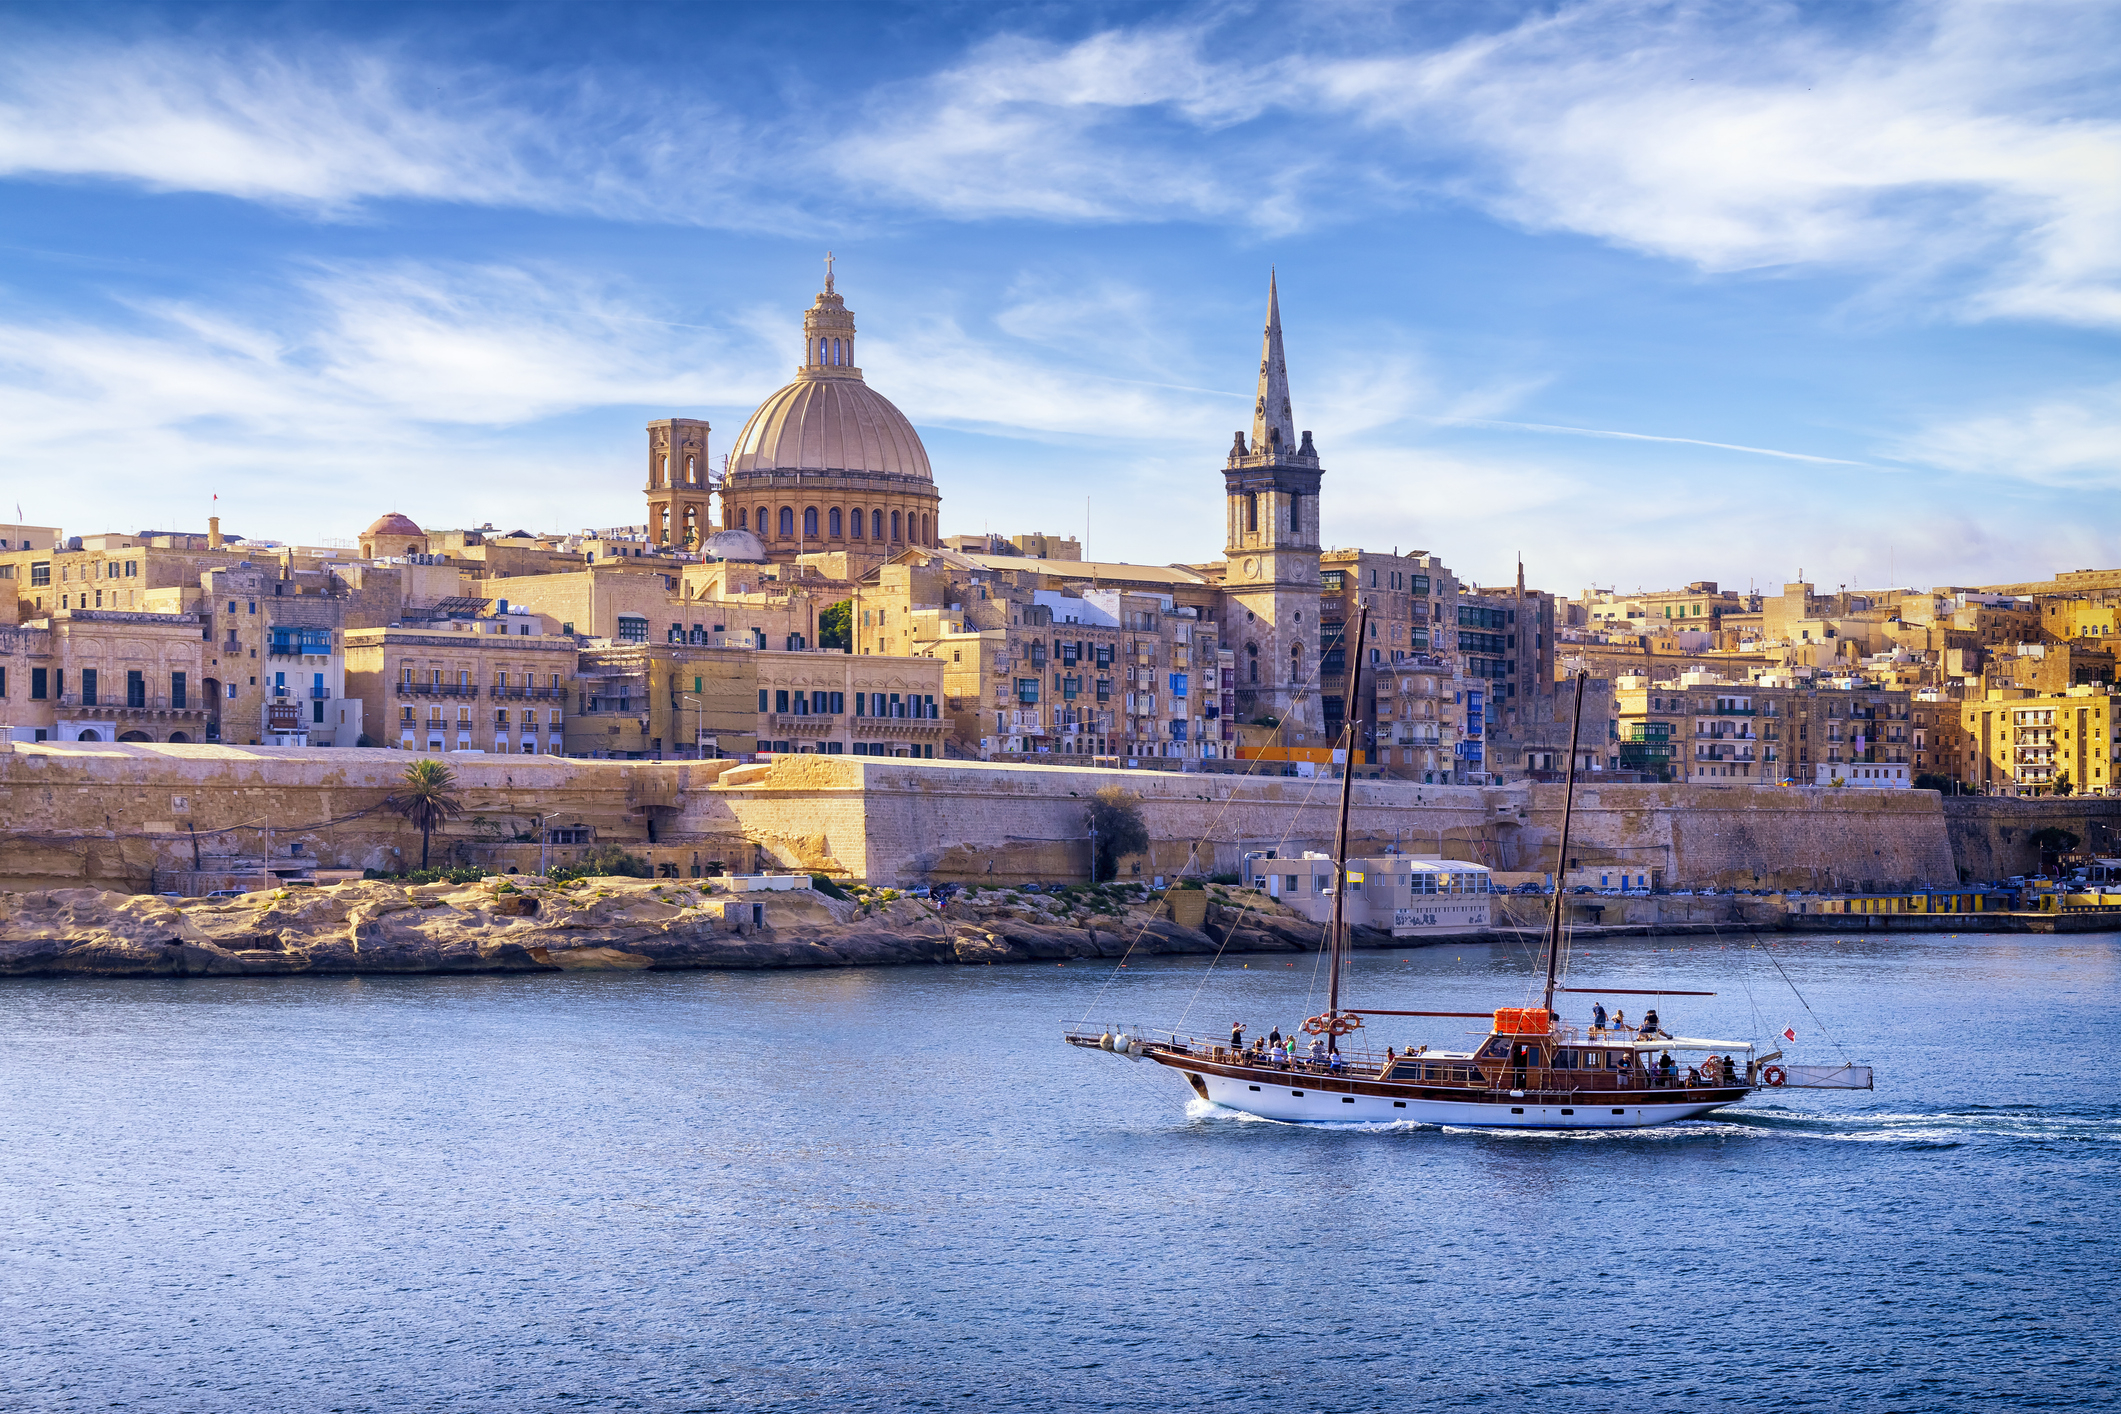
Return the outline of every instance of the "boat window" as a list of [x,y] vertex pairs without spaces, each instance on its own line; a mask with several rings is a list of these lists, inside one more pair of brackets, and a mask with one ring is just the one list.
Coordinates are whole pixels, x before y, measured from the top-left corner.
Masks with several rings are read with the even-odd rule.
[[1598,1069],[1602,1067],[1602,1054],[1597,1051],[1586,1051],[1583,1056],[1583,1069]]
[[1554,1052],[1553,1067],[1559,1069],[1575,1069],[1575,1052],[1564,1049]]

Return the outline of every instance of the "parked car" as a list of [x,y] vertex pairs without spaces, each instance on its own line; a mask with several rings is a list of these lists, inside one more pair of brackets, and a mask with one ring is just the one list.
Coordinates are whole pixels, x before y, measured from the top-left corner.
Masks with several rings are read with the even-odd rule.
[[1034,882],[1026,884],[1021,887],[1022,892],[1033,894],[1039,894],[1043,892],[1043,887],[1039,884]]
[[240,897],[249,891],[240,889],[222,889],[209,892],[205,897],[212,899],[231,898]]

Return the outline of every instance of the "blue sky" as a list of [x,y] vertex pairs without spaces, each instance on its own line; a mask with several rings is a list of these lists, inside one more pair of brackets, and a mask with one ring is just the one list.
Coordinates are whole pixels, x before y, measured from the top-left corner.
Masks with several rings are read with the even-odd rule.
[[216,492],[231,530],[297,541],[349,535],[391,507],[431,524],[567,529],[639,520],[645,421],[704,415],[724,450],[754,403],[791,376],[827,247],[860,327],[867,377],[915,420],[935,461],[947,530],[1084,532],[1096,556],[1163,562],[1218,554],[1220,459],[1249,412],[1268,266],[1279,267],[1295,409],[1325,458],[1328,542],[1437,552],[1469,579],[1504,580],[1522,552],[1532,581],[1564,592],[1685,582],[1980,583],[2121,562],[2121,7],[2111,4],[1312,4],[1296,5],[10,7],[0,26],[0,511],[82,532],[202,523]]

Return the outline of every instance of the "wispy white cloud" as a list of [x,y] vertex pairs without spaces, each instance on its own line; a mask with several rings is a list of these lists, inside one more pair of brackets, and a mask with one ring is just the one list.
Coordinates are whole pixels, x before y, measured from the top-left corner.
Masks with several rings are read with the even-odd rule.
[[1886,456],[1952,471],[2043,486],[2121,490],[2121,384],[2049,396],[2013,409],[1939,421],[1887,446]]
[[19,31],[0,53],[0,176],[112,179],[164,190],[206,191],[341,217],[378,198],[454,202],[787,231],[922,215],[1076,222],[1214,220],[1269,233],[1316,227],[1420,200],[1457,199],[1536,230],[1571,231],[1711,271],[1818,267],[1866,271],[1880,287],[1919,291],[1927,309],[1948,276],[1951,313],[2115,326],[2121,314],[2121,12],[2096,4],[1915,0],[1852,20],[1780,6],[1583,1],[1499,29],[1433,42],[1376,25],[1298,24],[1280,52],[1258,53],[1245,23],[1220,13],[1109,29],[1070,44],[1006,34],[944,59],[931,75],[827,94],[806,90],[760,103],[740,119],[694,93],[579,71],[562,81],[439,63],[400,48],[159,40],[95,45]]
[[[447,515],[491,514],[494,501],[570,507],[586,517],[606,495],[631,512],[634,444],[630,439],[580,453],[562,437],[513,434],[579,414],[632,405],[682,411],[762,397],[769,390],[767,353],[741,331],[676,327],[654,318],[640,293],[552,269],[402,264],[314,268],[241,314],[170,301],[137,304],[121,319],[0,318],[0,411],[8,464],[26,477],[55,487],[75,485],[83,447],[97,447],[94,501],[75,510],[142,518],[184,487],[248,493],[253,509],[299,486],[296,505],[277,512],[324,519],[384,496],[408,507],[425,498]],[[271,534],[321,533],[315,525],[278,527]]]

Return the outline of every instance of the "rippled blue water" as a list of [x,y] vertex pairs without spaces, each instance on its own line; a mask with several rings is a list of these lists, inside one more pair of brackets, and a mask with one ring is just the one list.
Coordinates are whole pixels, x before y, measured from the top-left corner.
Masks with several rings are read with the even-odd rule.
[[[1304,1015],[1312,965],[1273,959],[1069,967],[0,985],[0,1053],[8,1083],[0,1137],[0,1405],[55,1410],[1059,1409],[1397,1410],[1424,1408],[1952,1410],[2109,1404],[2117,1361],[2117,939],[1965,937],[1787,941],[1780,952],[1815,1021],[1755,950],[1630,944],[1578,955],[1579,980],[1716,988],[1718,998],[1664,1007],[1668,1027],[1732,1036],[1796,1025],[1795,1060],[1834,1060],[1820,1024],[1880,1071],[1876,1094],[1790,1093],[1688,1127],[1588,1136],[1288,1127],[1207,1112],[1172,1073],[1059,1044],[1062,1021],[1285,1025]],[[1359,958],[1352,990],[1369,1004],[1470,1009],[1520,1001],[1532,966],[1520,950],[1454,948]]]

